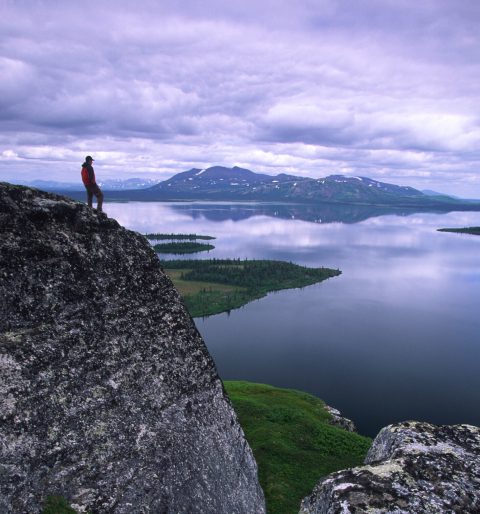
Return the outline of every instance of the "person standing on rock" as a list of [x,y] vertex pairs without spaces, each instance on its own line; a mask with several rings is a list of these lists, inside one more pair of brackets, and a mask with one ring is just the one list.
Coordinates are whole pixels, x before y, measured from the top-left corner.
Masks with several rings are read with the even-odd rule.
[[93,196],[95,195],[97,199],[97,211],[102,213],[103,198],[103,194],[96,182],[94,170],[92,163],[94,160],[91,156],[87,156],[84,163],[82,165],[81,176],[87,192],[87,202],[89,207],[92,207]]

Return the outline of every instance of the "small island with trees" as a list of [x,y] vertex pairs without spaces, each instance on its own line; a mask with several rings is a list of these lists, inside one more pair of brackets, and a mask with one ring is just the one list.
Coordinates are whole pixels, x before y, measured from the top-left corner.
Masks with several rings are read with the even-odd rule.
[[210,244],[197,242],[197,240],[210,240],[215,239],[215,237],[206,235],[188,234],[147,233],[145,236],[149,241],[170,241],[154,244],[153,247],[157,253],[182,254],[187,254],[213,250],[215,247]]
[[339,270],[327,268],[309,268],[288,262],[269,260],[210,259],[208,260],[176,260],[162,261],[162,266],[183,297],[187,308],[193,317],[202,317],[229,311],[247,304],[253,300],[261,298],[270,292],[284,289],[305,287],[341,274]]
[[172,234],[160,233],[148,233],[144,236],[150,240],[187,240],[192,241],[199,240],[210,240],[217,239],[213,236],[206,235],[188,234],[176,234],[170,233]]
[[480,227],[466,227],[462,228],[444,228],[436,229],[441,232],[445,232],[460,233],[465,234],[480,235]]
[[153,245],[154,250],[158,253],[181,254],[197,253],[200,252],[213,250],[216,247],[210,244],[200,243],[193,241],[191,242],[176,242],[160,243]]

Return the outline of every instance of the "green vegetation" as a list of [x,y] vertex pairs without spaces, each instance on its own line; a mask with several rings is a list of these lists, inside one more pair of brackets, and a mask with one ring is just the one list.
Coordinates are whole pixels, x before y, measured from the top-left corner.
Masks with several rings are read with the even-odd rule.
[[203,243],[193,242],[170,242],[168,243],[160,243],[153,246],[154,250],[158,253],[182,254],[195,253],[205,251],[209,251],[215,248],[213,245]]
[[329,424],[331,417],[324,407],[324,403],[318,398],[303,392],[240,381],[226,381],[224,384],[239,418],[240,423],[255,456],[259,469],[259,479],[266,496],[267,512],[271,514],[289,514],[298,513],[301,500],[312,491],[315,485],[321,477],[338,470],[361,465],[371,444],[371,439],[342,429]]
[[149,233],[144,236],[150,240],[187,240],[192,241],[200,239],[203,240],[210,240],[215,239],[215,237],[206,235],[188,234],[175,234],[153,233]]
[[193,317],[206,316],[231,310],[242,306],[271,292],[283,289],[303,287],[316,283],[340,274],[340,271],[327,268],[309,268],[288,262],[265,260],[212,259],[208,260],[177,260],[163,261],[162,265],[184,298],[186,306]]
[[466,227],[464,228],[446,228],[436,229],[439,231],[444,232],[463,233],[467,234],[480,235],[480,227]]
[[41,514],[76,514],[76,511],[70,507],[69,503],[63,497],[57,496],[48,496]]

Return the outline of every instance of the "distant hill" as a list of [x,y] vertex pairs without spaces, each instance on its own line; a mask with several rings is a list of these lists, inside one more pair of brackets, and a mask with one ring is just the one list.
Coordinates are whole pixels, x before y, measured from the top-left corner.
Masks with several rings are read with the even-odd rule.
[[449,198],[462,201],[463,202],[467,202],[480,203],[480,199],[476,199],[470,198],[466,199],[455,195],[448,195],[431,190],[422,190],[422,194],[423,193],[428,196],[433,196],[440,197]]
[[116,179],[112,179],[103,181],[99,181],[100,187],[106,190],[128,190],[145,189],[159,183],[159,180],[152,179],[134,178],[124,180]]
[[[112,179],[98,182],[101,188],[111,191],[145,189],[151,187],[159,182],[159,180],[136,178],[131,178],[126,180],[116,179]],[[75,183],[66,183],[57,181],[37,180],[31,181],[24,184],[25,185],[39,189],[55,192],[58,191],[84,191],[84,187],[79,178],[79,181]]]
[[435,191],[433,190],[425,189],[420,191],[427,196],[442,196],[454,198],[459,198],[452,195],[446,195],[446,194]]

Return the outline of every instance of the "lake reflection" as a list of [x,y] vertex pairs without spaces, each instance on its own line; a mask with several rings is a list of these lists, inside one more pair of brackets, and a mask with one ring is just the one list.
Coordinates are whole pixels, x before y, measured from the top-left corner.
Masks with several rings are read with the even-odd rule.
[[438,227],[480,225],[480,213],[375,215],[358,223],[332,223],[304,221],[311,213],[311,206],[301,221],[298,209],[294,219],[283,219],[279,214],[281,207],[256,204],[207,204],[128,203],[108,205],[108,214],[125,226],[142,232],[195,233],[217,236],[214,250],[197,258],[230,257],[283,259],[310,266],[326,266],[342,269],[341,276],[307,288],[273,293],[238,310],[196,321],[223,379],[244,379],[305,390],[317,395],[353,419],[362,433],[373,435],[384,425],[406,419],[425,420],[440,424],[465,423],[480,425],[479,393],[480,389],[480,319],[477,312],[480,305],[480,274],[479,267],[480,237],[436,232]]

